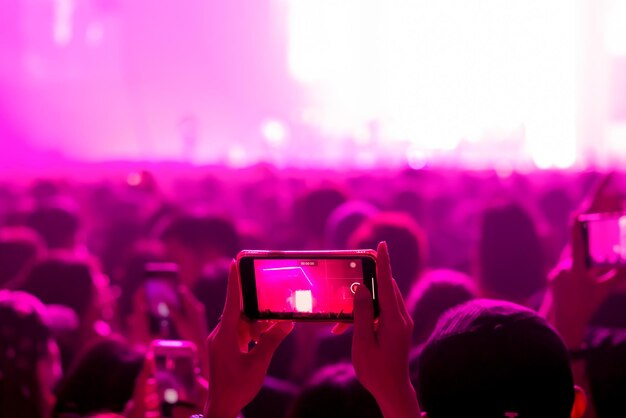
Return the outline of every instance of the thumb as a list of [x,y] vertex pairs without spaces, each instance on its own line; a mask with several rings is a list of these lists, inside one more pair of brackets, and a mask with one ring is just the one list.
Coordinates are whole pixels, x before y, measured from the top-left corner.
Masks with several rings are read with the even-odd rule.
[[253,349],[251,354],[268,365],[274,353],[280,344],[294,328],[294,322],[281,322],[274,325],[261,335],[259,341]]
[[373,344],[375,340],[374,327],[374,306],[373,306],[371,294],[363,284],[357,288],[354,299],[354,323],[353,346],[356,344]]

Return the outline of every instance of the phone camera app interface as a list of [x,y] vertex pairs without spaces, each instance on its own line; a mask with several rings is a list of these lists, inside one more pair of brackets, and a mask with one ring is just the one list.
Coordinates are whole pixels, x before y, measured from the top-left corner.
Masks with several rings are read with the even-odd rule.
[[340,318],[348,318],[352,316],[354,295],[358,286],[363,285],[363,262],[359,259],[255,259],[254,266],[257,292],[258,308],[260,313],[284,314],[285,318],[293,317]]

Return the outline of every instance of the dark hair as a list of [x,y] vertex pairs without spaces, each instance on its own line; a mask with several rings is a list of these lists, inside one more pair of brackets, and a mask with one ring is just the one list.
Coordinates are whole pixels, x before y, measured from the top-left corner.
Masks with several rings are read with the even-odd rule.
[[414,282],[425,268],[427,253],[427,244],[426,235],[422,228],[408,214],[393,212],[381,212],[364,222],[354,233],[348,242],[352,249],[363,248],[371,248],[375,249],[380,241],[386,241],[392,255],[391,260],[391,265],[395,278],[402,293],[406,295]]
[[240,239],[237,231],[233,223],[229,220],[223,217],[217,216],[209,216],[181,215],[171,221],[161,234],[161,239],[165,241],[170,240],[176,240],[188,248],[198,251],[209,249],[219,250],[226,257],[231,258],[235,257],[240,250]]
[[34,297],[25,293],[19,292],[0,291],[0,416],[7,417],[34,418],[43,418],[43,411],[41,403],[42,391],[37,372],[38,361],[49,354],[48,344],[51,338],[51,334],[43,319],[43,305]]
[[374,398],[357,380],[351,365],[347,364],[337,364],[323,368],[317,372],[305,386],[297,397],[288,415],[289,418],[372,418],[382,418],[382,414]]
[[442,269],[426,272],[413,287],[407,299],[407,307],[414,321],[414,340],[417,345],[426,341],[434,329],[440,316],[448,310],[471,300],[477,297],[477,292],[471,278],[465,274],[455,271]]
[[67,260],[60,258],[49,258],[36,264],[28,274],[19,288],[36,296],[47,304],[53,304],[66,306],[74,310],[80,318],[93,302],[95,287],[91,269],[87,264],[79,261]]
[[503,417],[506,412],[518,413],[520,417],[569,418],[574,401],[574,385],[567,348],[557,333],[533,311],[511,303],[491,300],[475,300],[454,308],[443,315],[421,353],[418,361],[416,390],[421,407],[433,418],[443,418],[463,416]]
[[547,280],[544,263],[544,254],[540,238],[533,220],[524,208],[514,202],[502,202],[492,206],[485,211],[482,221],[479,248],[480,279],[481,285],[484,289],[503,299],[521,303],[546,286]]
[[27,228],[19,229],[11,229],[0,231],[0,287],[15,279],[28,268],[30,264],[34,262],[40,253],[43,244],[39,242],[38,238],[34,232]]
[[346,196],[339,189],[331,187],[321,187],[323,188],[314,189],[305,194],[294,202],[294,221],[296,226],[301,232],[305,234],[305,238],[317,237],[321,239],[326,224],[329,217],[334,210],[346,201]]
[[123,340],[111,338],[96,342],[83,353],[77,360],[61,382],[57,391],[57,402],[54,409],[54,416],[60,416],[65,413],[73,413],[82,416],[99,412],[123,412],[127,403],[132,397],[135,381],[143,366],[144,356],[130,348]]
[[325,227],[325,243],[328,249],[348,249],[348,241],[356,229],[367,219],[375,215],[379,211],[376,207],[369,203],[361,201],[349,201],[339,206],[330,214]]
[[67,208],[59,206],[52,206],[50,207],[42,207],[37,209],[28,216],[27,224],[41,235],[47,246],[51,249],[69,248],[73,245],[80,226],[78,216],[72,211]]
[[588,344],[592,347],[586,357],[586,369],[591,395],[598,418],[626,416],[626,405],[623,400],[626,392],[626,333],[622,330],[597,328],[588,333],[594,338],[603,337],[600,341]]

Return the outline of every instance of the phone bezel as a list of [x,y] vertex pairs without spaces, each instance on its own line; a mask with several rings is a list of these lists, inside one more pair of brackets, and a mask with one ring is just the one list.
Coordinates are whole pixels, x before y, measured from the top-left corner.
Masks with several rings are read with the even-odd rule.
[[[241,305],[243,316],[252,321],[264,320],[287,321],[332,322],[353,322],[353,315],[344,314],[335,318],[321,317],[311,314],[295,313],[287,314],[280,312],[259,312],[254,267],[254,259],[361,259],[363,270],[363,282],[373,295],[373,300],[375,317],[378,317],[379,307],[377,295],[378,291],[376,269],[376,253],[372,250],[354,250],[352,251],[242,251],[237,258],[241,296]],[[372,282],[374,287],[372,290]]]

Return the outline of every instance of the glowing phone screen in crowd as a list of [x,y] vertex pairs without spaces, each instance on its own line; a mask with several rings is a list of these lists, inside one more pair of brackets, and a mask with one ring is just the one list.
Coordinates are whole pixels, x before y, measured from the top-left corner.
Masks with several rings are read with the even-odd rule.
[[363,262],[361,258],[344,258],[340,259],[255,259],[254,264],[258,309],[260,313],[273,313],[296,317],[300,316],[317,317],[321,319],[344,318],[351,318],[353,311],[353,300],[357,287],[363,284]]

